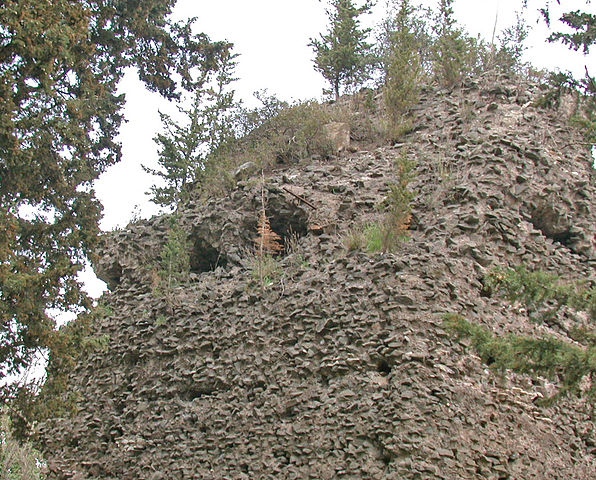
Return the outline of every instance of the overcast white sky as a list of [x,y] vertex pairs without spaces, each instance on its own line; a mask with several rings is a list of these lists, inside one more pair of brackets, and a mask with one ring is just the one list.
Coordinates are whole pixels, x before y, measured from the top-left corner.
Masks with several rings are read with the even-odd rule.
[[[206,33],[214,40],[227,40],[234,43],[234,51],[240,55],[236,72],[239,79],[234,86],[239,98],[251,102],[253,92],[265,88],[283,99],[321,98],[324,80],[312,67],[313,51],[308,45],[310,39],[325,31],[327,24],[325,12],[328,2],[315,0],[178,0],[174,14],[177,19],[197,17],[197,29]],[[153,138],[160,129],[158,110],[175,111],[174,106],[145,90],[132,71],[122,80],[121,91],[125,93],[127,101],[124,113],[127,123],[122,126],[120,138],[123,149],[123,162],[110,168],[96,183],[96,192],[104,207],[104,218],[101,225],[104,230],[126,225],[137,204],[143,217],[151,216],[159,210],[144,195],[155,179],[141,169],[141,164],[156,165],[157,155]],[[454,7],[458,21],[473,35],[479,34],[490,40],[497,14],[497,32],[511,25],[523,0],[456,0]],[[548,33],[542,24],[536,25],[537,9],[546,0],[529,0],[529,24],[533,27],[527,57],[536,67],[570,69],[581,76],[585,64],[596,66],[596,52],[592,52],[589,58],[570,52],[566,47],[544,44]],[[370,27],[379,22],[384,16],[386,0],[378,0],[373,14],[363,19]],[[586,9],[585,0],[564,0],[567,11],[576,8]],[[426,5],[436,5],[436,0],[422,0]],[[593,2],[588,8],[595,12],[596,6]]]

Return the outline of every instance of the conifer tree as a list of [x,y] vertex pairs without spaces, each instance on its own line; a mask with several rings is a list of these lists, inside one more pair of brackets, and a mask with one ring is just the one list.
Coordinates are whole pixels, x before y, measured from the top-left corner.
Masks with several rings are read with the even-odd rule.
[[371,53],[372,45],[365,41],[371,29],[362,29],[360,25],[359,16],[370,11],[372,3],[368,1],[361,7],[356,7],[351,0],[331,0],[331,7],[327,12],[330,24],[329,31],[318,39],[311,39],[309,44],[315,52],[315,69],[321,73],[325,79],[331,86],[331,91],[337,100],[341,87],[360,85],[370,78],[370,70],[372,63],[372,57]]
[[388,50],[385,62],[385,82],[384,99],[390,118],[393,122],[398,122],[409,107],[417,103],[423,71],[417,34],[413,16],[414,10],[409,0],[401,0],[391,29],[388,33]]
[[164,130],[154,138],[159,150],[159,169],[153,169],[143,165],[144,170],[162,178],[166,186],[154,186],[150,188],[151,201],[165,207],[175,207],[188,196],[190,188],[199,180],[216,151],[224,146],[234,135],[232,123],[230,119],[231,110],[234,106],[234,91],[227,88],[235,79],[233,75],[236,55],[228,54],[222,56],[214,82],[207,82],[194,90],[191,107],[177,106],[183,121],[177,121],[167,114],[159,112]]
[[[553,32],[547,40],[551,42],[560,41],[574,50],[582,49],[584,54],[588,54],[590,46],[596,43],[596,14],[580,10],[564,12],[558,20],[574,31],[572,33],[564,32]],[[545,21],[550,28],[551,25],[551,7],[552,3],[550,0],[546,0],[544,7],[539,9]],[[585,0],[585,7],[588,8],[592,4],[591,0]],[[560,0],[556,0],[557,4],[561,4]],[[524,4],[528,1],[524,0]]]
[[[561,72],[551,76],[551,80],[554,88],[545,98],[547,105],[558,102],[562,93],[571,90],[579,93],[576,114],[572,120],[583,130],[587,145],[596,145],[596,78],[590,70],[591,66],[586,64],[584,78],[577,79],[570,73]],[[592,0],[584,0],[585,10],[579,10],[563,12],[557,20],[564,25],[566,31],[555,31],[547,38],[549,42],[560,42],[567,46],[571,49],[577,51],[581,50],[584,55],[588,54],[591,48],[596,42],[596,14],[587,11],[592,5]],[[556,28],[553,23],[552,15],[554,2],[550,0],[544,0],[544,6],[539,9],[544,20],[549,28]],[[558,5],[567,5],[559,0],[555,0]]]
[[437,13],[435,17],[433,27],[436,37],[433,47],[433,63],[435,76],[440,83],[447,86],[453,86],[462,80],[462,78],[469,68],[469,61],[468,56],[471,52],[471,47],[470,43],[461,30],[456,26],[456,22],[454,17],[453,4],[454,0],[440,0]]
[[147,87],[171,99],[179,97],[181,88],[192,88],[196,81],[192,71],[210,72],[219,53],[228,49],[227,43],[213,44],[205,34],[192,34],[192,22],[174,24],[168,17],[176,0],[115,1],[91,0],[3,0],[0,4],[0,376],[18,372],[29,365],[37,353],[55,345],[55,323],[46,309],[74,310],[89,303],[76,276],[95,247],[101,208],[93,194],[92,183],[105,169],[120,159],[120,146],[115,140],[122,118],[123,95],[117,94],[117,85],[127,67],[135,67]]

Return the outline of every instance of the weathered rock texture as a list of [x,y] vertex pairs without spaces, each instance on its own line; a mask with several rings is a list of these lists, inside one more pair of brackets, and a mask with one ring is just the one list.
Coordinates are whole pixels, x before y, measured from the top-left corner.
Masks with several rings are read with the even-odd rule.
[[[524,264],[576,278],[593,278],[596,261],[596,190],[590,154],[559,112],[536,109],[531,103],[540,92],[535,85],[497,84],[472,83],[457,91],[426,90],[415,114],[417,129],[399,144],[321,161],[306,160],[267,175],[266,188],[271,226],[293,248],[280,261],[283,273],[262,290],[248,267],[261,198],[259,177],[242,181],[227,198],[186,206],[180,217],[192,243],[190,281],[167,296],[155,289],[155,265],[167,234],[167,218],[141,222],[107,238],[105,254],[96,267],[113,292],[104,299],[113,311],[97,327],[97,334],[110,336],[110,351],[91,354],[72,373],[72,385],[81,398],[79,414],[41,425],[52,478],[103,479],[516,479],[593,479],[596,468],[596,440],[590,406],[575,398],[545,408],[537,401],[557,388],[547,382],[512,374],[496,376],[464,345],[441,329],[441,315],[454,311],[499,333],[553,334],[566,338],[564,327],[532,324],[524,310],[482,290],[482,277],[491,267]],[[370,254],[347,251],[342,241],[356,225],[374,220],[395,173],[394,160],[403,154],[417,161],[411,237],[396,254]]]

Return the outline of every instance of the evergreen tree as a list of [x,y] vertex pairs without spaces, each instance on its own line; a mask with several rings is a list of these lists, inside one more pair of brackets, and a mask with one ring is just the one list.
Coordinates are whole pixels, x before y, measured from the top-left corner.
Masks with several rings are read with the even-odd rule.
[[388,33],[388,50],[385,60],[385,84],[384,97],[386,106],[390,119],[394,122],[399,122],[407,109],[416,104],[418,100],[423,71],[418,38],[414,16],[414,10],[409,0],[401,0],[391,29]]
[[[561,91],[571,88],[582,93],[579,104],[578,114],[575,119],[584,130],[587,142],[596,146],[596,80],[586,64],[584,77],[579,80],[574,79],[570,73],[557,75],[552,78],[559,92],[553,96],[558,97]],[[588,54],[592,45],[596,44],[596,14],[580,10],[576,10],[562,13],[559,21],[572,30],[572,33],[555,31],[549,36],[548,41],[553,42],[559,41],[576,51],[581,49],[584,54]],[[551,28],[551,0],[546,0],[544,7],[540,11],[547,25]],[[585,0],[585,8],[592,4],[591,0]],[[560,0],[557,0],[557,4],[561,4]]]
[[235,105],[234,98],[234,91],[227,88],[234,81],[233,72],[236,65],[235,59],[237,55],[229,54],[222,55],[214,81],[198,87],[193,92],[192,105],[188,108],[177,106],[183,118],[183,122],[178,122],[167,114],[159,112],[164,130],[156,136],[154,140],[158,146],[159,166],[158,170],[143,166],[144,170],[163,179],[165,186],[153,186],[150,191],[154,203],[166,207],[176,207],[180,202],[188,197],[189,190],[201,177],[207,167],[207,163],[213,159],[217,151],[223,147],[234,136],[233,123],[230,118],[232,109]]
[[214,44],[204,35],[191,33],[192,22],[174,23],[167,19],[176,0],[115,1],[91,0],[3,0],[0,4],[0,376],[18,372],[29,365],[37,353],[54,345],[55,324],[46,309],[74,310],[90,304],[77,279],[77,273],[95,247],[101,208],[93,194],[92,183],[105,169],[120,159],[120,146],[114,141],[122,119],[121,110],[125,99],[115,91],[126,67],[136,67],[141,78],[149,88],[170,99],[179,97],[181,88],[194,88],[193,71],[209,72],[213,68],[216,57],[228,48],[228,44]]
[[367,1],[362,7],[357,8],[351,0],[331,0],[331,7],[327,12],[330,23],[329,32],[318,39],[311,39],[309,44],[315,52],[315,69],[320,72],[330,85],[335,98],[339,98],[341,86],[360,85],[370,78],[370,68],[372,64],[371,45],[365,41],[371,29],[361,29],[358,17],[364,13],[369,12],[372,6],[371,2]]
[[433,47],[433,67],[435,76],[440,83],[447,86],[452,86],[460,82],[465,74],[469,72],[475,63],[474,56],[474,48],[473,41],[464,35],[462,31],[458,28],[454,17],[453,4],[454,0],[440,0],[437,13],[434,20],[433,30],[436,36]]

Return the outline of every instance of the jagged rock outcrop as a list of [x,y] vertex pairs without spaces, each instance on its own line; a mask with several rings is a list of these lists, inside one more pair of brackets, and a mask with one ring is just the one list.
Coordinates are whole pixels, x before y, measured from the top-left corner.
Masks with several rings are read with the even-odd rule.
[[[267,210],[273,229],[292,247],[280,261],[282,273],[264,289],[256,284],[249,262],[262,198],[259,177],[242,180],[228,198],[186,204],[179,217],[192,245],[190,281],[166,295],[155,291],[151,278],[169,227],[166,217],[141,222],[106,238],[104,253],[96,268],[113,290],[105,299],[112,312],[97,325],[97,334],[110,336],[110,351],[93,353],[72,372],[71,383],[80,398],[79,414],[40,425],[51,478],[102,479],[338,479],[592,479],[596,468],[596,439],[592,406],[580,399],[566,399],[549,408],[538,402],[557,386],[518,374],[494,375],[466,345],[442,330],[441,316],[453,311],[496,332],[567,335],[562,325],[543,326],[531,322],[526,311],[484,291],[481,279],[492,266],[526,264],[575,278],[593,278],[596,264],[596,188],[591,156],[561,114],[532,106],[540,91],[538,85],[490,84],[477,81],[455,91],[425,90],[415,113],[415,130],[399,144],[285,167],[266,175]],[[409,186],[416,192],[410,238],[396,254],[372,254],[346,250],[343,240],[350,229],[375,219],[395,172],[394,160],[403,155],[416,161],[416,178]]]

